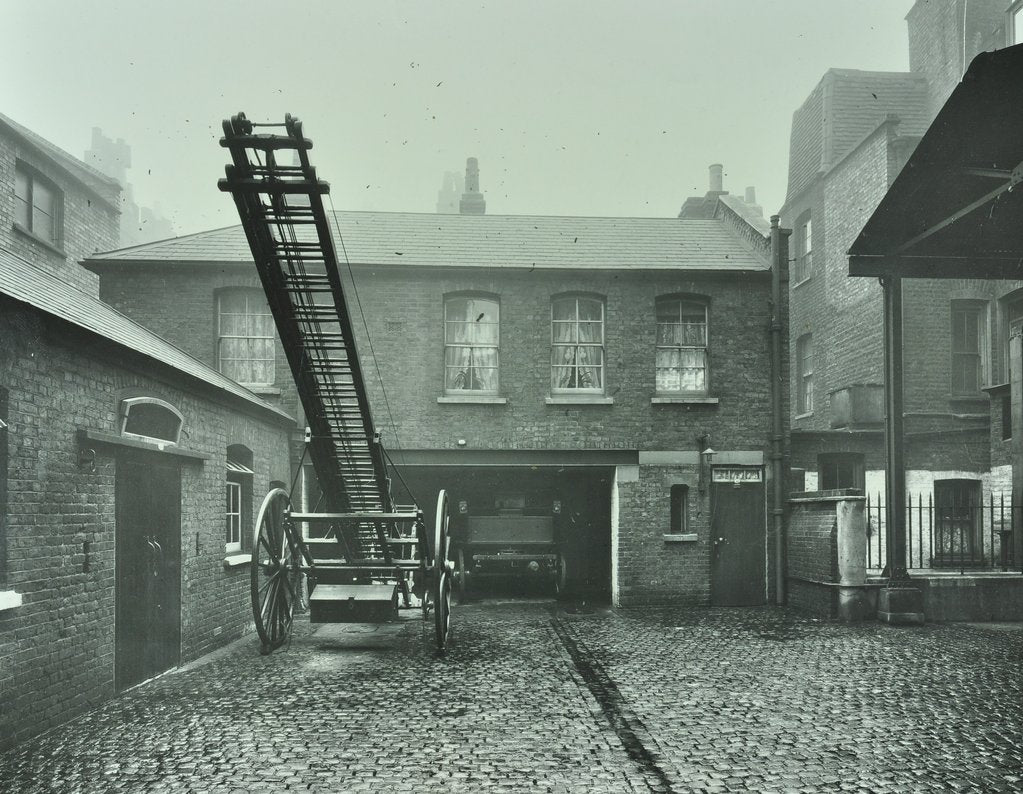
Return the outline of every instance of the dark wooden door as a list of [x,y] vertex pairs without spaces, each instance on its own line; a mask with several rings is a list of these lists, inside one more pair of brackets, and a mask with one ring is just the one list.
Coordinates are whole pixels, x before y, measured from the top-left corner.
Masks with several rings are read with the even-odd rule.
[[115,490],[116,508],[116,565],[115,687],[121,690],[177,665],[180,653],[180,471],[176,466],[125,457],[117,462]]
[[766,536],[763,477],[760,468],[713,470],[711,496],[712,502],[711,603],[716,606],[750,606],[766,604]]

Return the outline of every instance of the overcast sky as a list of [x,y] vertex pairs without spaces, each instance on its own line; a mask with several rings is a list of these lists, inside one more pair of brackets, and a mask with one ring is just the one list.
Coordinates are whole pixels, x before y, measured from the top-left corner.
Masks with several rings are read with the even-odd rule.
[[305,0],[297,4],[278,0],[8,0],[4,11],[5,42],[0,51],[0,111],[79,157],[88,149],[93,125],[131,144],[134,163],[129,175],[140,204],[158,203],[180,234],[237,223],[233,203],[215,188],[227,157],[217,143],[222,119],[242,109],[253,120],[281,120],[286,111],[300,117],[315,146],[311,156],[319,175],[330,182],[336,209],[434,212],[444,171],[463,171],[466,157],[478,157],[488,214],[674,216],[686,196],[705,192],[709,163],[725,164],[725,188],[737,193],[754,184],[767,215],[778,210],[784,200],[790,117],[829,67],[907,70],[905,15],[913,0],[519,0],[472,2],[453,0]]

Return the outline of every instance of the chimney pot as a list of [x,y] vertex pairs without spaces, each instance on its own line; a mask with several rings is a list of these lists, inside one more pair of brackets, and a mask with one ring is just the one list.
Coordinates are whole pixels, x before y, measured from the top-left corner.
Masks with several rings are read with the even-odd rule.
[[755,186],[748,186],[745,190],[745,201],[747,204],[754,205],[756,204],[756,197]]
[[710,182],[710,192],[723,192],[723,164],[713,164],[709,166]]

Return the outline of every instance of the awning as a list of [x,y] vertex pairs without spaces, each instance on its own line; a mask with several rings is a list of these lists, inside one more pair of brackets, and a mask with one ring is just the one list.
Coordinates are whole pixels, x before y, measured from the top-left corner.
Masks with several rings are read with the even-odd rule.
[[850,249],[849,275],[945,278],[1023,279],[1023,165],[1023,44],[977,56]]
[[253,475],[254,471],[243,464],[230,458],[227,458],[226,465],[228,472],[245,475]]

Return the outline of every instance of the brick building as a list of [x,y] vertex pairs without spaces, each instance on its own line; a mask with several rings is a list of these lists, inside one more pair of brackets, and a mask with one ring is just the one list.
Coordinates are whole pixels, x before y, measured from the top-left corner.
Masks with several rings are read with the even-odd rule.
[[0,406],[0,746],[6,746],[66,719],[129,686],[242,635],[251,624],[247,558],[239,554],[250,539],[241,532],[271,481],[288,481],[287,446],[294,419],[99,301],[97,276],[81,268],[77,259],[118,245],[118,185],[12,121],[0,117]]
[[[774,532],[767,527],[772,406],[770,341],[772,273],[768,224],[740,199],[721,193],[710,216],[699,219],[575,218],[339,212],[337,218],[356,287],[347,286],[376,420],[401,475],[424,508],[437,488],[446,487],[459,510],[454,523],[507,510],[552,515],[568,562],[570,588],[618,602],[765,603],[773,592]],[[289,411],[298,411],[293,385],[239,226],[90,257],[85,265],[100,276],[103,300]],[[311,508],[316,500],[311,476],[298,498]],[[735,554],[712,541],[735,531]],[[238,339],[236,317],[245,315],[246,338]],[[297,465],[301,450],[299,437],[291,460]]]
[[[783,224],[793,230],[791,243],[790,330],[792,409],[792,466],[805,471],[805,489],[860,488],[875,500],[884,493],[882,292],[875,279],[849,278],[847,252],[969,63],[979,51],[1005,46],[1008,1],[920,0],[907,14],[910,72],[884,73],[832,68],[793,116],[787,198],[780,213]],[[1011,479],[1003,414],[1008,417],[1006,342],[1009,330],[1023,318],[1020,284],[987,281],[911,279],[904,283],[906,447],[907,487],[914,504],[957,517],[957,563],[963,554],[978,563],[989,564],[999,542],[990,518],[966,507],[1009,495]],[[922,537],[916,539],[914,567],[939,565],[941,539]],[[875,568],[883,558],[878,545],[870,555]]]

